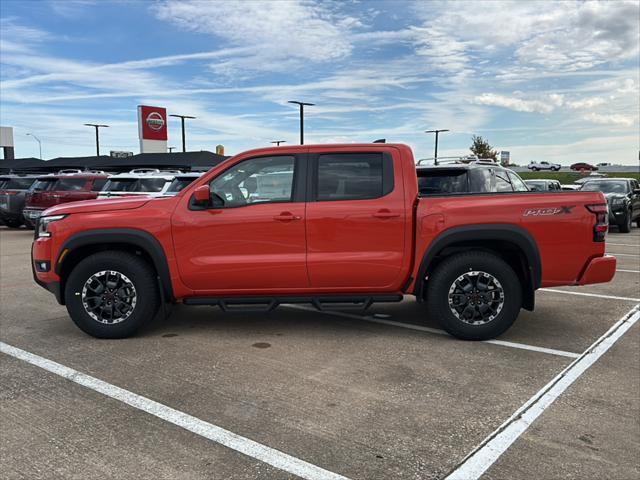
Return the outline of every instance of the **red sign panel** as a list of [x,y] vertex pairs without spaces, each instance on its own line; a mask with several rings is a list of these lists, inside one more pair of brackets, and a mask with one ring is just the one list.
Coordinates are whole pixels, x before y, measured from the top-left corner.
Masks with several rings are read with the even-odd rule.
[[161,107],[145,106],[138,106],[138,117],[139,129],[141,134],[141,138],[147,140],[167,140],[168,136],[167,131],[167,120],[166,109]]

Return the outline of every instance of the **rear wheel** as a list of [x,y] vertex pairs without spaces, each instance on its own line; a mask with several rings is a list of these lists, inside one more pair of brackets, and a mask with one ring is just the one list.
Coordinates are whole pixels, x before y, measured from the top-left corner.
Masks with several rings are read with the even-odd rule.
[[484,340],[493,338],[505,332],[516,320],[522,304],[522,291],[519,278],[510,266],[500,257],[491,253],[479,251],[471,251],[453,255],[441,262],[429,278],[426,299],[429,316],[439,322],[446,331],[452,335],[465,340]]
[[73,270],[69,276],[65,292],[65,301],[68,312],[75,324],[86,333],[98,338],[124,338],[132,335],[157,313],[160,304],[160,300],[154,271],[141,257],[119,251],[105,251],[90,256],[81,261]]
[[632,223],[632,213],[630,209],[622,220],[618,225],[620,233],[628,233],[631,231]]

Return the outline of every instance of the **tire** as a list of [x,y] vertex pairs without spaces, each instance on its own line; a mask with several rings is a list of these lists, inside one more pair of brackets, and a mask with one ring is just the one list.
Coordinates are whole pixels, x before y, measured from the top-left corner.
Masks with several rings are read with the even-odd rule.
[[558,167],[554,167],[553,170],[554,171],[556,172],[560,170],[560,168]]
[[535,172],[539,171],[538,170],[538,168],[536,167],[532,167],[531,170]]
[[628,233],[631,231],[632,223],[631,216],[632,218],[632,212],[628,211],[624,218],[622,222],[618,224],[619,231],[622,233]]
[[[437,320],[447,332],[458,338],[466,340],[485,340],[497,337],[503,333],[515,322],[522,305],[522,290],[519,278],[512,268],[500,257],[492,253],[481,251],[471,251],[452,255],[441,262],[430,277],[425,298],[429,317]],[[461,297],[459,285],[473,286],[474,276],[477,288],[479,280],[486,287],[489,280],[487,274],[494,279],[490,281],[489,289],[478,289],[479,294],[470,293],[473,300],[480,301],[471,308],[475,315],[480,315],[480,309],[488,306],[488,318],[475,318],[463,320],[465,310],[455,315],[456,307],[449,302]],[[493,297],[497,300],[487,302],[486,300]],[[487,296],[486,291],[493,291]],[[498,296],[502,289],[502,297]],[[468,307],[470,302],[465,301]]]
[[8,219],[4,220],[5,225],[10,228],[18,228],[22,225],[22,221],[14,219]]
[[[68,277],[65,290],[65,301],[70,317],[81,330],[94,337],[113,339],[130,337],[148,321],[154,318],[160,305],[160,299],[155,273],[148,263],[138,256],[120,251],[104,251],[87,257],[77,264]],[[113,290],[106,288],[114,285]]]

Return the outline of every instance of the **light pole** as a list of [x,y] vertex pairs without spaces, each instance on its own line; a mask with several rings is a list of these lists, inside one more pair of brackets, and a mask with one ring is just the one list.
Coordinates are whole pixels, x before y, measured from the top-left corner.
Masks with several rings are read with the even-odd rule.
[[168,147],[169,153],[172,153],[173,149],[177,148],[175,147]]
[[304,106],[313,106],[316,104],[296,101],[288,101],[288,103],[295,104],[299,105],[300,119],[300,145],[304,145]]
[[427,133],[435,133],[435,145],[434,164],[436,165],[438,164],[437,160],[438,146],[438,141],[439,133],[442,132],[447,132],[450,130],[446,129],[437,129],[435,130],[429,130],[424,132]]
[[282,140],[278,140],[276,141],[272,141],[269,143],[276,144],[276,146],[280,146],[281,143],[286,143],[286,141]]
[[93,124],[87,123],[83,125],[93,127],[95,128],[96,146],[96,156],[98,157],[100,156],[99,143],[99,128],[105,128],[109,127],[108,125],[98,124]]
[[39,138],[33,134],[31,133],[26,133],[27,136],[31,136],[38,142],[39,146],[39,159],[42,160],[42,151],[41,142]]
[[193,119],[197,118],[193,116],[182,115],[172,114],[168,116],[179,118],[181,119],[182,142],[182,152],[186,152],[185,131],[185,119]]

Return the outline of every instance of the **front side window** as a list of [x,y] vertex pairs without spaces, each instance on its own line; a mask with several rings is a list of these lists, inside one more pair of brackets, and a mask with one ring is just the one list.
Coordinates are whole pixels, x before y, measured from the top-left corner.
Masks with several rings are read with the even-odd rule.
[[113,178],[108,180],[104,187],[103,191],[112,192],[126,192],[133,191],[137,183],[137,179],[133,178]]
[[506,172],[502,170],[495,170],[495,191],[501,193],[508,192],[512,192],[513,188],[508,176]]
[[529,189],[522,179],[516,174],[513,172],[508,172],[509,177],[513,186],[513,190],[517,192],[529,191]]
[[32,186],[31,185],[30,191],[35,192],[39,192],[51,190],[56,183],[57,179],[53,178],[54,179],[42,179],[36,180]]
[[83,189],[86,183],[86,179],[74,178],[60,178],[56,184],[53,188],[53,190],[60,191],[79,191]]
[[243,161],[232,167],[210,182],[210,191],[224,202],[223,207],[236,207],[259,203],[291,202],[292,198],[295,158],[291,156],[274,156],[268,157],[255,158]]
[[12,178],[6,182],[3,188],[9,190],[27,190],[34,182],[33,178]]
[[194,177],[183,177],[181,178],[175,178],[170,185],[167,190],[166,194],[175,194],[181,191],[197,179]]
[[379,198],[393,191],[393,166],[390,158],[383,158],[382,153],[367,153],[363,154],[351,153],[335,154],[319,155],[318,160],[318,165],[316,191],[316,199],[320,201],[345,200],[362,200]]

